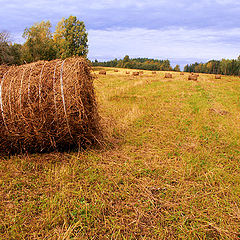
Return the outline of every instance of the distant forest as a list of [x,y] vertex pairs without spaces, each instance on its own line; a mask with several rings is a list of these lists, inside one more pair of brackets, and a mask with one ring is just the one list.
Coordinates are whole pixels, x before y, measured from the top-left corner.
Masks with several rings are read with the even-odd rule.
[[96,60],[93,63],[92,61],[93,66],[113,67],[121,68],[138,69],[146,70],[163,71],[180,71],[180,66],[178,65],[175,66],[175,68],[172,68],[169,60],[161,60],[145,58],[131,58],[131,60],[127,54],[123,59],[116,59],[108,61],[102,62],[100,62]]
[[240,76],[240,57],[239,55],[238,59],[230,59],[232,60],[226,59],[222,59],[221,61],[215,60],[208,61],[207,63],[197,63],[197,62],[193,64],[187,65],[184,67],[184,71],[187,72],[205,73],[214,74],[233,75],[238,76],[236,75]]
[[[173,68],[172,68],[169,60],[161,60],[145,58],[131,58],[127,55],[122,59],[115,59],[113,60],[100,62],[96,60],[92,62],[93,66],[114,67],[120,68],[139,69],[145,70],[166,71],[180,71],[180,67],[181,66],[177,65]],[[238,59],[234,59],[228,60],[230,59],[214,60],[209,61],[206,63],[199,63],[189,64],[184,67],[184,72],[207,73],[212,74],[235,75],[240,75],[240,55]]]

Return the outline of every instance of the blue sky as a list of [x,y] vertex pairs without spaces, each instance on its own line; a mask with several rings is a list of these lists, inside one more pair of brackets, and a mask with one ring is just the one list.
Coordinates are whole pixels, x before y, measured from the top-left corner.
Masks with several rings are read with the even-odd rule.
[[163,59],[170,59],[173,66],[178,63],[182,66],[195,61],[206,61],[211,59],[236,58],[240,55],[240,0],[150,0],[67,0],[40,0],[36,1],[16,0],[7,1],[5,0],[0,0],[0,31],[7,30],[12,34],[13,41],[18,42],[22,42],[21,36],[25,28],[43,20],[50,20],[53,26],[53,30],[62,17],[67,17],[70,15],[76,15],[80,20],[84,21],[89,35],[89,59],[107,60],[114,58],[122,58],[127,54],[131,57],[145,57]]

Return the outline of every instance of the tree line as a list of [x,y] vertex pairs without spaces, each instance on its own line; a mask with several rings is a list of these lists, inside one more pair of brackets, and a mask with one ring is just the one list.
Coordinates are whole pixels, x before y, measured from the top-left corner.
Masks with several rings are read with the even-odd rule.
[[240,75],[240,57],[239,55],[238,59],[229,59],[215,60],[211,60],[206,63],[199,63],[195,62],[194,64],[190,64],[185,66],[184,69],[185,72],[207,73],[212,74],[234,75]]
[[[79,20],[74,15],[66,19],[64,18],[58,23],[53,34],[51,31],[52,26],[50,21],[43,21],[35,24],[29,28],[25,28],[23,35],[26,41],[22,44],[11,43],[10,38],[10,34],[7,32],[0,32],[0,64],[15,65],[19,65],[24,63],[28,63],[40,60],[48,60],[48,61],[59,58],[65,59],[65,58],[73,56],[80,56],[87,57],[88,49],[88,34],[87,34],[84,22]],[[146,58],[131,58],[127,55],[122,59],[116,59],[108,61],[100,61],[96,60],[92,62],[93,66],[113,67],[159,71],[180,71],[180,66],[178,65],[172,68],[169,60],[162,60]],[[190,72],[216,74],[231,75],[240,75],[240,55],[237,59],[233,59],[211,60],[206,63],[199,63],[189,64],[184,67],[184,72]]]
[[28,63],[40,60],[51,60],[59,58],[65,58],[73,56],[81,56],[86,57],[88,52],[88,34],[87,34],[84,22],[79,20],[75,16],[71,16],[67,19],[63,18],[57,25],[54,33],[51,32],[52,25],[51,25],[50,21],[43,21],[39,23],[36,23],[31,27],[24,30],[23,36],[26,40],[24,44],[12,44],[10,40],[10,36],[8,32],[0,32],[0,64],[15,65],[19,65],[24,63]]
[[177,65],[173,68],[171,67],[170,62],[169,60],[161,60],[145,58],[131,58],[127,55],[122,59],[117,59],[115,58],[114,60],[99,62],[101,61],[96,60],[92,62],[93,66],[112,67],[122,68],[137,69],[147,70],[160,71],[180,71],[180,67],[181,66]]

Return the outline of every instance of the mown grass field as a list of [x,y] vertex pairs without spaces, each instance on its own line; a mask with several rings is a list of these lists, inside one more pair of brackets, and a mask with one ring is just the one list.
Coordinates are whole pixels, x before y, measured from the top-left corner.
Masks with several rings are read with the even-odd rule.
[[125,74],[125,69],[115,73],[112,69],[107,69],[107,75],[98,75],[95,85],[106,141],[106,145],[98,149],[91,149],[84,152],[60,153],[13,156],[9,159],[0,159],[0,239],[240,239],[240,78],[224,76],[221,80],[215,80],[213,75],[201,74],[197,82],[187,80],[188,73],[181,77],[178,73],[173,73],[173,79],[164,79],[164,72],[158,72],[155,76],[146,70],[142,76],[133,77]]

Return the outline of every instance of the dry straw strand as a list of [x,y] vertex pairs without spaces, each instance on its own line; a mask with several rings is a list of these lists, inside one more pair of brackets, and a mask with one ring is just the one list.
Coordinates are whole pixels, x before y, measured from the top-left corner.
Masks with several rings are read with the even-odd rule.
[[72,136],[71,131],[69,125],[68,119],[67,117],[67,113],[65,101],[63,87],[63,69],[65,61],[65,59],[62,63],[61,67],[60,78],[61,89],[62,99],[64,111],[66,119],[66,121],[69,133],[72,138]]

